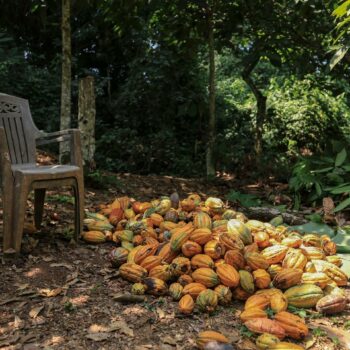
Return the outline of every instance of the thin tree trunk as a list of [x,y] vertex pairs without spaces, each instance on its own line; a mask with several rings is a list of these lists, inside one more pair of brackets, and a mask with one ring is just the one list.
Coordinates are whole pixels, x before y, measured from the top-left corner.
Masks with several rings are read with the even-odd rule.
[[81,141],[82,145],[83,163],[85,168],[90,171],[95,169],[96,165],[95,164],[94,156],[95,152],[95,118],[96,114],[95,99],[95,94],[94,79],[92,76],[88,76],[80,80],[79,85],[78,113],[78,126],[82,133]]
[[256,59],[246,65],[242,73],[242,77],[255,96],[257,103],[256,123],[255,134],[254,147],[257,158],[259,160],[261,156],[263,149],[262,144],[263,130],[263,126],[266,119],[266,101],[267,99],[257,87],[251,77],[251,74],[253,70],[258,63],[260,59],[259,55]]
[[[70,20],[71,4],[70,0],[62,0],[62,21],[61,25],[62,37],[62,70],[61,93],[61,106],[60,125],[60,129],[62,130],[70,128],[71,124],[71,31]],[[60,161],[64,162],[69,154],[69,146],[65,141],[60,144]]]
[[215,108],[215,93],[216,95],[215,86],[215,59],[214,36],[214,28],[213,11],[213,7],[208,9],[208,31],[209,29],[208,38],[209,60],[209,113],[208,134],[208,138],[206,154],[206,172],[208,177],[215,176],[215,161],[214,156],[215,134],[216,121]]

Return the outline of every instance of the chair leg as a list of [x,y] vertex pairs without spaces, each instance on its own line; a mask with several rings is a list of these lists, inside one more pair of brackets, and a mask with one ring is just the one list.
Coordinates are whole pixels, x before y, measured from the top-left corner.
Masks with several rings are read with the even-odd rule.
[[18,182],[16,178],[14,192],[16,198],[13,202],[13,207],[12,228],[13,242],[13,246],[16,252],[16,253],[20,253],[23,233],[25,214],[27,202],[27,199],[29,191],[29,186],[24,180],[20,178]]
[[11,188],[6,188],[6,191],[3,187],[2,193],[3,201],[3,249],[4,253],[9,252],[14,248],[12,232],[12,208],[13,206],[12,201],[13,195],[12,186],[9,187]]
[[75,186],[73,186],[74,191],[75,203],[75,239],[77,243],[83,229],[84,211],[84,185],[83,178],[78,178],[77,177]]
[[45,196],[46,189],[37,189],[35,190],[34,191],[34,217],[35,227],[38,229],[40,229],[41,224],[43,215],[44,204]]

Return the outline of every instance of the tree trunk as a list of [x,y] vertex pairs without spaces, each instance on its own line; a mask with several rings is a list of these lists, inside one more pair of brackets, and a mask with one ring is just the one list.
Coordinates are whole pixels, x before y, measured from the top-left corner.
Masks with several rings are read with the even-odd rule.
[[[70,128],[71,124],[71,36],[70,15],[70,11],[71,5],[70,0],[62,0],[62,20],[61,24],[62,38],[62,70],[61,93],[61,104],[60,125],[60,129],[62,130]],[[63,162],[65,161],[70,152],[68,143],[62,142],[60,145],[60,161]]]
[[213,7],[208,9],[208,31],[209,29],[208,38],[209,60],[209,113],[208,134],[208,138],[206,154],[206,169],[207,177],[215,176],[215,161],[214,156],[215,134],[216,121],[215,108],[215,59],[214,36],[214,28],[213,11]]
[[96,113],[95,100],[95,96],[94,79],[92,76],[88,76],[80,80],[79,85],[78,113],[78,126],[82,133],[81,141],[82,145],[83,164],[86,169],[90,171],[95,169],[95,162],[94,158],[95,150],[95,119]]
[[254,147],[257,158],[259,160],[261,156],[263,150],[262,146],[263,128],[264,123],[266,119],[266,101],[267,99],[257,87],[251,77],[251,73],[260,60],[260,56],[257,56],[257,58],[246,65],[242,73],[242,77],[255,96],[257,103],[256,123],[255,134]]

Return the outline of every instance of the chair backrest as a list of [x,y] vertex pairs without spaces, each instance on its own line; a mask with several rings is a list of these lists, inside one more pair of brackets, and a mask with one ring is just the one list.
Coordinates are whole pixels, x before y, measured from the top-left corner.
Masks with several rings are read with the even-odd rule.
[[9,149],[11,164],[35,163],[36,157],[35,151],[36,153],[35,139],[39,136],[40,132],[33,122],[29,107],[28,101],[24,99],[0,93],[0,127],[3,127],[5,131],[7,144]]

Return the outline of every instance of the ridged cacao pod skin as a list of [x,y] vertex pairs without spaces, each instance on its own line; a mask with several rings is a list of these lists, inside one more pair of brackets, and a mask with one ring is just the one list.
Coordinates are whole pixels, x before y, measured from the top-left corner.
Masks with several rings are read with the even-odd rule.
[[172,235],[170,241],[170,247],[172,251],[176,252],[180,251],[183,244],[189,239],[190,234],[191,233],[184,230],[184,231],[177,232],[173,234]]
[[232,299],[232,293],[229,287],[223,285],[219,285],[215,287],[214,291],[218,296],[219,304],[222,305],[227,305],[231,303]]
[[183,245],[181,249],[183,255],[186,257],[190,258],[197,254],[200,254],[202,251],[202,247],[197,243],[193,241],[187,240]]
[[303,274],[302,270],[296,269],[283,269],[281,272],[277,273],[273,280],[273,284],[275,288],[280,289],[287,289],[291,287],[300,283]]
[[240,281],[240,276],[236,269],[232,266],[225,263],[224,263],[217,266],[216,271],[217,274],[222,284],[228,287],[233,288],[237,287]]
[[212,225],[212,221],[210,217],[207,213],[201,211],[194,215],[193,224],[196,229],[207,228],[207,229],[211,229]]
[[268,288],[269,284],[270,286],[271,280],[270,276],[265,270],[261,269],[256,269],[258,270],[253,271],[253,276],[255,284],[257,288],[262,289]]
[[227,228],[228,232],[232,232],[233,233],[238,232],[240,238],[244,244],[244,245],[248,245],[252,243],[253,242],[253,238],[250,230],[244,223],[239,220],[235,219],[230,219],[227,224]]
[[186,294],[180,299],[179,304],[179,311],[182,313],[187,315],[192,313],[195,305],[194,302],[193,298],[188,294]]
[[249,320],[259,318],[268,318],[268,316],[266,312],[264,310],[256,308],[252,308],[245,310],[240,314],[240,318],[243,323]]
[[299,284],[301,285],[294,286],[286,290],[284,294],[287,297],[289,305],[302,308],[310,308],[314,307],[317,303],[324,295],[321,288],[313,284]]
[[210,229],[206,228],[202,228],[200,229],[195,229],[190,235],[189,239],[199,244],[200,245],[204,245],[209,241],[210,241],[212,237],[212,233]]
[[206,312],[210,313],[215,311],[217,307],[218,303],[218,297],[216,293],[212,290],[211,289],[207,289],[199,293],[199,294],[196,300],[196,304],[200,311]]
[[235,288],[232,293],[232,298],[235,300],[245,301],[246,300],[253,295],[251,293],[247,293],[241,286],[239,286]]
[[244,323],[245,326],[251,331],[255,333],[261,333],[259,334],[268,333],[276,336],[280,339],[283,339],[285,336],[285,331],[276,321],[264,318],[258,318],[250,320],[249,320]]
[[146,258],[150,256],[154,255],[157,249],[157,246],[151,245],[144,245],[137,251],[134,257],[134,261],[135,263],[140,265],[141,262]]
[[172,283],[169,287],[169,294],[175,302],[181,299],[183,291],[183,286],[179,283]]
[[335,255],[330,255],[332,256],[326,256],[326,261],[337,266],[337,267],[341,267],[342,265],[342,260],[339,256]]
[[283,312],[280,312],[275,315],[275,319],[285,331],[286,336],[288,336],[294,339],[303,339],[308,333],[308,328],[305,323],[303,319],[298,316],[285,311],[281,311]]
[[192,269],[205,268],[214,268],[215,265],[213,259],[209,256],[205,254],[198,254],[193,257],[192,256],[191,263]]
[[106,238],[103,232],[98,231],[90,230],[92,231],[83,232],[82,236],[83,240],[87,242],[87,243],[94,244],[102,243],[106,241]]
[[270,299],[269,297],[265,295],[260,295],[257,294],[250,296],[246,301],[244,308],[245,310],[252,309],[259,309],[263,310],[267,308],[270,304]]
[[293,343],[284,342],[280,342],[276,344],[271,346],[269,349],[270,350],[304,350],[304,347],[301,346]]
[[226,264],[224,259],[218,259],[214,261],[215,269],[217,269],[217,267],[223,264]]
[[301,281],[303,283],[311,283],[316,285],[323,289],[331,282],[331,280],[325,273],[321,272],[316,272],[314,273],[303,273]]
[[128,263],[135,263],[135,257],[137,252],[141,249],[142,249],[142,246],[138,246],[136,247],[135,247],[129,252],[127,260]]
[[284,238],[281,242],[282,245],[285,245],[291,248],[299,248],[302,243],[302,238],[295,236],[291,236]]
[[146,257],[140,264],[140,266],[144,267],[148,272],[155,267],[160,265],[162,261],[162,257],[158,256],[148,256],[150,257]]
[[183,286],[184,286],[190,283],[193,283],[193,280],[191,276],[186,274],[181,275],[178,279],[178,283],[179,283]]
[[125,279],[131,282],[141,282],[143,278],[147,277],[148,271],[139,265],[132,263],[125,263],[120,266],[119,271],[120,276]]
[[277,274],[283,270],[282,266],[278,264],[273,264],[267,269],[269,270],[267,270],[271,277],[272,278],[274,278]]
[[318,259],[321,260],[325,259],[325,255],[324,251],[320,248],[312,246],[303,246],[303,244],[300,248],[305,256],[307,257],[308,261],[314,260]]
[[162,246],[156,255],[161,257],[164,262],[168,263],[168,264],[172,262],[172,261],[178,254],[178,253],[173,251],[170,246],[170,243],[166,243],[166,244]]
[[234,267],[237,270],[243,269],[244,268],[246,264],[243,253],[241,251],[237,250],[229,250],[225,252],[224,258],[225,262],[230,265]]
[[303,245],[306,246],[321,247],[321,239],[318,235],[312,234],[307,234],[303,236]]
[[323,272],[329,276],[338,286],[345,286],[347,285],[348,277],[340,268],[326,261],[318,260],[312,260],[317,272]]
[[262,295],[270,299],[276,295],[277,294],[282,294],[284,293],[280,290],[275,288],[271,288],[267,289],[258,290],[255,295]]
[[191,270],[191,263],[189,259],[185,257],[178,257],[174,259],[171,264],[171,267],[173,271],[173,275],[178,277],[179,276],[183,274],[188,274]]
[[126,263],[129,252],[127,249],[120,247],[116,247],[118,248],[113,248],[110,252],[108,256],[109,260],[114,267],[118,267],[123,264]]
[[196,299],[201,292],[207,289],[208,288],[204,285],[203,284],[194,282],[195,283],[186,284],[188,285],[184,286],[182,293],[185,295],[186,294],[192,295],[193,299]]
[[267,261],[260,253],[252,252],[253,253],[248,253],[245,255],[245,259],[249,267],[253,270],[263,269],[264,270],[268,269],[269,265],[269,264]]
[[211,240],[207,242],[204,247],[204,253],[213,259],[217,259],[220,258],[224,251],[223,246],[216,240]]
[[251,273],[245,270],[240,270],[239,273],[240,280],[239,281],[241,286],[246,292],[250,293],[254,293],[255,288],[254,281],[253,277]]
[[347,303],[346,297],[341,295],[327,295],[319,300],[316,305],[316,308],[318,312],[326,314],[332,314],[339,313],[345,310]]
[[230,342],[229,341],[225,336],[220,333],[213,331],[204,331],[199,333],[197,338],[196,341],[198,348],[202,350],[204,349],[206,344],[210,342],[216,342],[220,344],[227,344]]
[[317,272],[314,264],[310,261],[309,260],[305,266],[304,271],[304,272],[311,273],[313,273]]
[[280,339],[277,337],[271,334],[267,333],[264,333],[258,337],[256,341],[256,344],[259,350],[267,350],[271,349],[272,346],[280,342]]
[[257,244],[255,243],[253,243],[244,247],[244,254],[250,253],[253,252],[259,252],[259,248]]
[[276,313],[283,311],[286,311],[288,306],[288,301],[285,295],[281,293],[276,293],[270,300],[270,306],[272,310]]
[[143,282],[147,287],[147,293],[157,296],[163,295],[167,293],[168,291],[167,285],[163,280],[156,278],[152,277],[148,277],[143,280]]
[[147,287],[144,284],[140,283],[134,283],[132,286],[131,290],[131,294],[136,295],[144,295],[146,291]]
[[284,268],[288,268],[299,269],[303,270],[307,263],[307,258],[300,249],[296,249],[290,248],[287,252],[285,258],[283,259],[282,266]]
[[269,246],[270,246],[269,238],[270,238],[267,232],[263,231],[261,231],[254,234],[254,241],[258,246],[261,249],[263,249]]
[[265,258],[270,265],[273,264],[277,264],[283,261],[284,258],[289,248],[287,246],[281,245],[273,245],[273,246],[265,248],[261,253]]
[[335,244],[333,241],[328,241],[330,242],[325,242],[322,246],[324,253],[325,251],[326,256],[331,256],[336,254],[337,250],[336,242]]
[[244,248],[244,244],[238,234],[237,235],[231,234],[227,232],[223,232],[220,236],[220,241],[226,249],[227,250],[243,250]]
[[150,270],[149,275],[149,277],[152,277],[160,279],[166,282],[166,281],[170,280],[173,276],[172,270],[170,266],[171,265],[158,265]]
[[192,273],[192,278],[193,278],[195,282],[200,283],[204,285],[209,288],[214,287],[219,284],[220,281],[218,276],[215,272],[215,271],[209,268],[199,268]]

